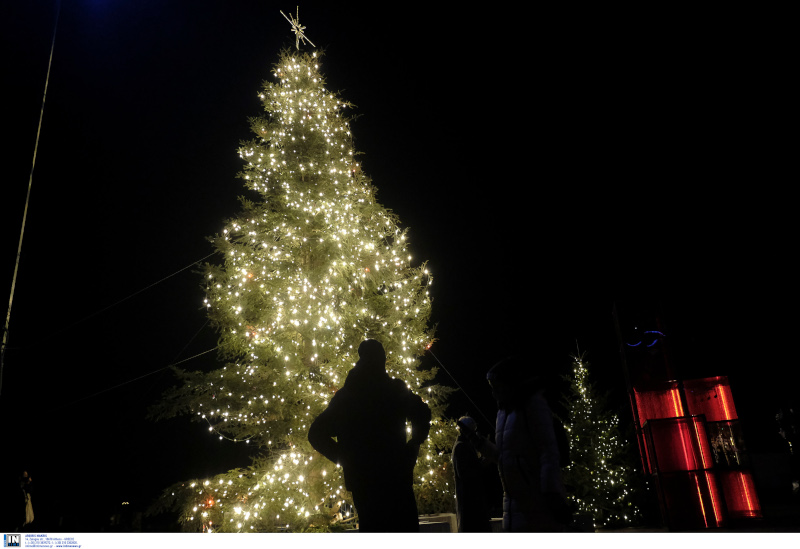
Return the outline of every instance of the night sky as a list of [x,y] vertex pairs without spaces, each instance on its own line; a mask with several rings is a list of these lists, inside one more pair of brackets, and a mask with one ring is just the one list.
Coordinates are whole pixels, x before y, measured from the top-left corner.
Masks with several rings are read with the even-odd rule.
[[[625,390],[611,311],[656,303],[663,309],[678,369],[686,378],[728,374],[752,452],[774,449],[773,413],[781,399],[793,397],[798,385],[796,350],[796,214],[787,171],[789,143],[785,138],[788,85],[781,32],[765,32],[765,22],[745,14],[594,12],[576,11],[519,13],[508,7],[451,9],[414,4],[333,7],[333,2],[305,2],[299,14],[309,39],[326,51],[322,66],[329,87],[357,106],[352,129],[363,167],[378,190],[378,199],[410,228],[411,253],[433,272],[433,319],[440,339],[431,350],[472,399],[455,396],[449,413],[494,416],[484,372],[503,356],[520,352],[557,379],[567,371],[577,345],[586,352],[594,378],[626,420]],[[14,300],[2,387],[3,491],[27,468],[37,484],[42,521],[77,521],[74,508],[91,504],[94,524],[104,524],[111,508],[126,500],[142,507],[171,483],[250,464],[244,449],[216,440],[202,425],[179,419],[156,423],[145,419],[146,410],[173,381],[167,365],[213,348],[217,337],[205,324],[200,276],[189,265],[213,253],[208,241],[238,209],[238,142],[250,137],[247,118],[260,112],[256,94],[283,47],[294,47],[294,35],[279,10],[294,14],[296,6],[257,0],[63,0]],[[55,1],[34,0],[1,6],[3,139],[0,185],[0,296],[9,296],[53,32]],[[212,369],[217,363],[213,351],[182,365],[189,369]],[[444,370],[437,379],[454,385]],[[422,364],[438,365],[430,354]]]

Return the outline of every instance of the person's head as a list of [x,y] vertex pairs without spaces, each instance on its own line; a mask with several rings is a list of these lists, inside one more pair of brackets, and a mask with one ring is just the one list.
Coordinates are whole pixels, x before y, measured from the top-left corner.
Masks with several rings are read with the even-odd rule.
[[523,361],[519,356],[513,356],[500,361],[491,368],[487,374],[487,379],[492,389],[492,394],[500,408],[512,407],[522,403],[526,397],[543,387],[543,377],[537,367],[532,362]]
[[359,358],[359,362],[377,368],[385,369],[386,358],[386,354],[382,345],[379,341],[372,339],[367,339],[360,344],[358,350]]
[[504,382],[490,379],[487,380],[491,388],[492,397],[500,404],[502,402],[504,403],[508,401],[510,395],[510,391],[508,386]]
[[477,432],[477,424],[474,419],[469,416],[463,416],[457,420],[457,424],[459,428],[461,433],[466,435],[472,432]]

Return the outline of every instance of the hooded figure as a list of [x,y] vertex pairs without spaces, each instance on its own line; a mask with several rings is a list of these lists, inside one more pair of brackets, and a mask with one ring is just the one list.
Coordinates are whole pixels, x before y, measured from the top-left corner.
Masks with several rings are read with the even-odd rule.
[[566,494],[561,476],[558,445],[553,425],[552,412],[544,397],[544,382],[533,367],[517,358],[509,358],[498,363],[488,372],[487,377],[498,405],[496,424],[495,444],[481,439],[479,450],[487,459],[497,462],[504,493],[503,506],[503,530],[507,532],[564,531],[569,518]]
[[[420,446],[429,435],[431,411],[421,398],[410,391],[402,380],[390,378],[385,369],[386,356],[382,345],[377,340],[366,340],[358,347],[359,360],[349,373],[342,388],[337,391],[326,409],[314,421],[309,430],[308,439],[312,446],[329,460],[342,466],[346,489],[352,492],[355,507],[358,513],[360,530],[366,532],[396,532],[419,531],[418,517],[415,497],[413,491],[413,472]],[[411,423],[411,438],[407,441],[406,420]]]

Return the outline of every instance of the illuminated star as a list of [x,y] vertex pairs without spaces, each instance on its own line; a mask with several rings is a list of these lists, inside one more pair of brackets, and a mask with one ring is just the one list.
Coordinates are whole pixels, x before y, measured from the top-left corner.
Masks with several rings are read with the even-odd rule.
[[299,5],[297,11],[297,18],[292,17],[291,15],[287,17],[281,10],[280,13],[289,21],[292,26],[292,30],[296,36],[296,47],[299,51],[299,43],[301,40],[305,46],[306,40],[313,46],[316,47],[304,34],[303,31],[306,27],[299,24]]

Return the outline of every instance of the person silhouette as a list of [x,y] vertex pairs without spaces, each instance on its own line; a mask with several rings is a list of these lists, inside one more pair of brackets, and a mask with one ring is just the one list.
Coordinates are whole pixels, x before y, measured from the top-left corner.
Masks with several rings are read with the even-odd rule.
[[535,367],[518,357],[512,357],[495,364],[486,375],[498,405],[494,444],[480,437],[470,437],[485,458],[498,464],[498,469],[503,487],[503,530],[507,532],[564,532],[571,518],[560,470],[560,456],[551,410],[544,396],[545,378]]
[[474,419],[468,416],[462,416],[457,422],[459,433],[452,450],[452,460],[454,471],[456,498],[457,524],[458,532],[491,532],[491,525],[484,482],[484,465],[480,455],[469,437],[480,437],[477,432],[477,425]]
[[32,487],[31,489],[32,480],[27,471],[23,471],[22,475],[20,478],[20,488],[22,492],[24,507],[24,520],[21,529],[24,530],[28,528],[28,525],[34,521],[34,516],[31,497]]
[[[326,458],[342,466],[346,489],[352,492],[354,505],[359,519],[359,530],[363,532],[409,532],[420,531],[415,497],[413,491],[413,471],[421,444],[426,440],[430,429],[431,411],[421,398],[413,393],[402,380],[391,378],[385,370],[386,356],[382,343],[370,338],[362,342],[358,349],[359,360],[348,374],[344,384],[334,395],[326,409],[314,420],[309,429],[308,439],[312,446]],[[410,422],[411,436],[407,441],[406,420]]]

